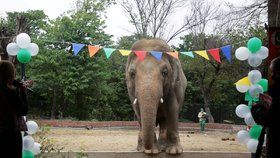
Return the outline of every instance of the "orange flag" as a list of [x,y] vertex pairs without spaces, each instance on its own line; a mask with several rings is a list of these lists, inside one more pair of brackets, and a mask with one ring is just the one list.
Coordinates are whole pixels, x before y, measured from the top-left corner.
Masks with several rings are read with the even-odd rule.
[[166,52],[166,53],[175,58],[178,59],[178,52],[176,51],[172,51],[174,52]]
[[208,51],[212,56],[218,63],[221,63],[219,51],[219,48],[214,48],[216,49],[209,49]]
[[88,49],[90,57],[92,57],[97,53],[100,48],[96,46],[94,46],[88,45]]

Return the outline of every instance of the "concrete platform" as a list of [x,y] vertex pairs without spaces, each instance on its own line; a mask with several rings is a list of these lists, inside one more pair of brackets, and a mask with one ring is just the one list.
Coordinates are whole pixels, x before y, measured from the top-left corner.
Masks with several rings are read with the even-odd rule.
[[152,158],[150,157],[157,158],[251,158],[251,154],[249,153],[235,153],[225,152],[205,151],[187,151],[180,155],[173,156],[163,153],[161,153],[157,155],[150,156],[143,153],[137,152],[132,152],[128,151],[120,152],[97,151],[95,152],[81,152],[61,153],[60,154],[54,153],[44,154],[43,157],[50,158],[62,158],[60,157],[67,158],[117,158]]

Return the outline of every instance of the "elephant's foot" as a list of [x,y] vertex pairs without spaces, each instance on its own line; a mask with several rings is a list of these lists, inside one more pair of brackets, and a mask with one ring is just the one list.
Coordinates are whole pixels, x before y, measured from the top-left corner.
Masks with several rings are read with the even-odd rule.
[[159,138],[158,143],[160,151],[165,151],[166,149],[167,144],[166,141],[167,143],[166,139]]
[[165,151],[166,153],[174,155],[175,154],[181,154],[183,152],[183,148],[182,148],[181,144],[177,143],[179,144],[174,144],[167,146]]
[[153,145],[152,149],[145,149],[144,146],[138,144],[137,149],[137,151],[143,152],[147,154],[158,154],[160,151],[158,145],[154,144],[156,145]]

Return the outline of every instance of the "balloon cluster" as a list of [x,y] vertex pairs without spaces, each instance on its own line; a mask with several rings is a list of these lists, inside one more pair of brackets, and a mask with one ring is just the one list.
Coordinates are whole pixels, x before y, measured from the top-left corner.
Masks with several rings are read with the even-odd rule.
[[6,48],[6,49],[9,55],[13,56],[17,56],[17,58],[20,63],[24,63],[24,64],[29,62],[31,58],[31,56],[34,56],[38,54],[39,50],[39,48],[37,44],[33,43],[31,43],[31,39],[29,35],[25,33],[20,33],[16,38],[16,43],[9,43]]
[[28,131],[25,132],[29,135],[27,135],[23,137],[23,158],[33,158],[42,151],[40,149],[41,147],[41,145],[39,143],[35,142],[31,135],[35,134],[39,129],[39,127],[35,121],[27,121],[26,123]]
[[[241,79],[237,82],[235,84],[238,91],[245,94],[245,99],[249,105],[241,104],[236,107],[235,112],[238,117],[243,118],[246,125],[251,128],[248,130],[242,130],[237,133],[237,140],[241,143],[246,144],[248,149],[251,153],[255,153],[258,145],[258,139],[261,133],[262,126],[256,124],[253,118],[250,110],[252,103],[259,100],[259,95],[267,91],[268,89],[268,83],[267,79],[263,79],[260,70],[251,70],[247,76]],[[255,68],[261,65],[263,59],[266,59],[268,56],[268,49],[262,45],[262,41],[258,38],[255,37],[250,39],[247,43],[247,47],[241,47],[236,50],[235,54],[236,58],[243,61],[248,59],[248,62],[250,66]]]

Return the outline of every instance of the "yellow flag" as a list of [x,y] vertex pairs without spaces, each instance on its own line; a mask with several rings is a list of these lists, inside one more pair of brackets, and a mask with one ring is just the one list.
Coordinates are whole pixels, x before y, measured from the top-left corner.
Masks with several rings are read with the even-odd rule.
[[119,50],[119,51],[122,55],[123,56],[128,56],[131,52],[131,50]]
[[234,84],[239,85],[246,85],[250,86],[251,84],[251,83],[248,77],[245,77],[241,79]]
[[202,50],[200,51],[194,51],[195,53],[199,55],[208,60],[209,60],[209,58],[207,54],[206,50]]

